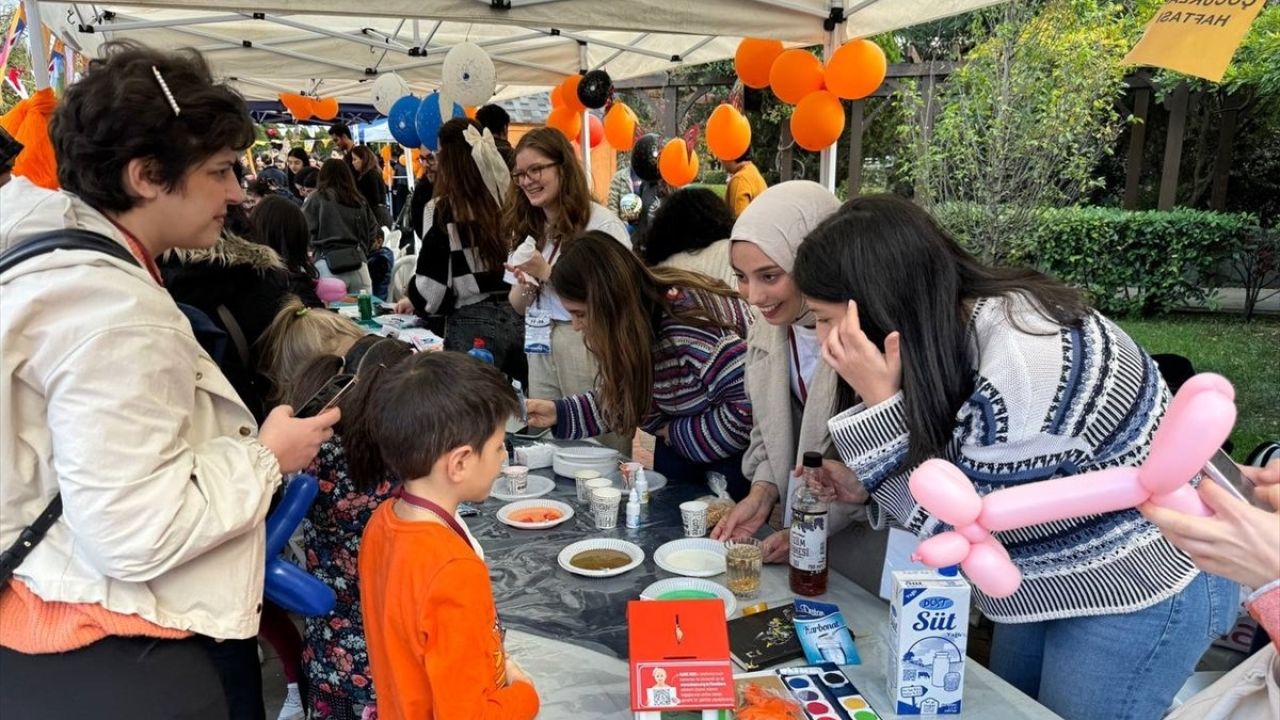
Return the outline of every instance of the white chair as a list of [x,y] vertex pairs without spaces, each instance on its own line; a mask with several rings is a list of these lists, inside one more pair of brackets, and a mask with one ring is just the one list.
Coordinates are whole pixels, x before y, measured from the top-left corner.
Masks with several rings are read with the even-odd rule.
[[408,284],[412,281],[416,266],[416,255],[406,255],[397,259],[393,266],[390,293],[390,301],[394,303],[406,296]]

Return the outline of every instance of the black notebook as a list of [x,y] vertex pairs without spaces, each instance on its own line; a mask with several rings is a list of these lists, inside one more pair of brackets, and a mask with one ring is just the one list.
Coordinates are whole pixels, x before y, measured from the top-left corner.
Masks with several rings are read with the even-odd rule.
[[728,621],[729,642],[733,660],[746,670],[751,671],[762,669],[803,656],[803,651],[797,637],[793,622],[794,606],[790,602],[764,611]]

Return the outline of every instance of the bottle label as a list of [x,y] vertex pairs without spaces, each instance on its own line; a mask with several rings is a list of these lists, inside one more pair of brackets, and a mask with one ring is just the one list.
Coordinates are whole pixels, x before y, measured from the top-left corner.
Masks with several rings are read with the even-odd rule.
[[796,569],[812,572],[823,571],[827,566],[827,513],[808,513],[801,511],[794,511],[790,539],[790,565]]

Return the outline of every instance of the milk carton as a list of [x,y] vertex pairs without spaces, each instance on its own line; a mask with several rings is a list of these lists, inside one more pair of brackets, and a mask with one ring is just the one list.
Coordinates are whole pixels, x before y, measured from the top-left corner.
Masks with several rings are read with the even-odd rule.
[[888,650],[888,691],[899,715],[955,715],[961,712],[964,669],[970,601],[970,586],[958,576],[941,574],[933,571],[909,570],[893,572]]

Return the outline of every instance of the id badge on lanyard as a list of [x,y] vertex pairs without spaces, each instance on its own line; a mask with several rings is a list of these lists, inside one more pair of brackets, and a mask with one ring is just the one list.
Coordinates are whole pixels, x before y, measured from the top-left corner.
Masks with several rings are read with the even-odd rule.
[[531,307],[526,310],[525,319],[525,336],[524,351],[528,354],[550,354],[551,350],[552,316],[550,312],[537,307]]

